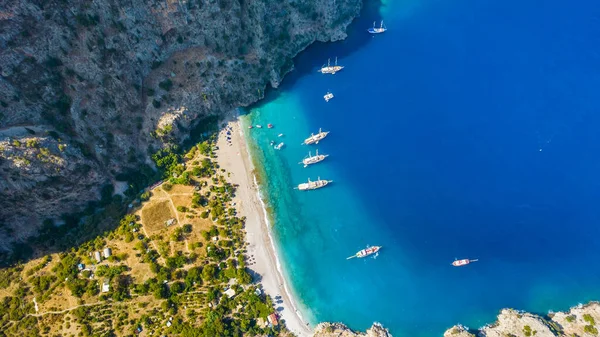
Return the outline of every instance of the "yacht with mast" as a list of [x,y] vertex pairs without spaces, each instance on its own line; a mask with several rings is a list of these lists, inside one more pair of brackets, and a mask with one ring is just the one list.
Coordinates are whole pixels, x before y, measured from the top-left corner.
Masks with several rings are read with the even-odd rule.
[[320,140],[324,139],[329,133],[329,131],[322,131],[320,127],[319,132],[317,135],[311,133],[311,136],[305,139],[306,140],[302,143],[303,145],[318,144]]
[[371,34],[378,34],[383,33],[388,29],[384,26],[383,21],[381,21],[380,26],[378,29],[375,25],[375,21],[373,24],[373,27],[368,29],[368,32]]
[[328,61],[327,66],[323,65],[321,69],[318,71],[321,72],[323,74],[334,74],[339,71],[343,69],[345,67],[337,65],[337,56],[335,60],[335,65],[333,66],[330,65],[330,59],[328,59]]
[[318,177],[317,181],[311,181],[309,177],[308,181],[306,183],[302,183],[298,185],[297,189],[301,191],[308,190],[313,190],[321,188],[326,186],[334,181],[330,180],[323,180]]
[[309,153],[308,157],[304,158],[300,164],[304,164],[304,167],[308,167],[306,166],[317,163],[323,161],[329,155],[323,155],[318,153],[318,149],[317,148],[316,155],[312,156],[310,152]]

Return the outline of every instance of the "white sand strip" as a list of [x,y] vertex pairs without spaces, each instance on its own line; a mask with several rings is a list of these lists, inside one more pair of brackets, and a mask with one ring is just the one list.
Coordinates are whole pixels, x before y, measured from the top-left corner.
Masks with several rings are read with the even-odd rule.
[[[252,164],[237,116],[237,112],[233,112],[228,120],[227,125],[231,130],[230,141],[227,140],[226,130],[222,130],[219,135],[217,156],[220,166],[231,173],[230,182],[239,185],[236,195],[235,202],[239,204],[240,215],[246,216],[246,239],[248,243],[248,256],[249,260],[248,267],[261,276],[261,282],[265,291],[274,299],[276,308],[280,308],[279,315],[285,320],[287,328],[299,337],[305,337],[312,336],[312,329],[303,321],[282,275],[281,270],[270,233],[267,214],[259,193],[255,178],[252,173],[254,168]],[[279,299],[282,303],[277,303]]]

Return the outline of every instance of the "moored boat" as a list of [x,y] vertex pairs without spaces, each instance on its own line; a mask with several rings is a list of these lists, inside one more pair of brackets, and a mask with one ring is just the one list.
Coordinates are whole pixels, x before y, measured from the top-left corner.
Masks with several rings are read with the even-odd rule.
[[297,189],[302,191],[305,190],[312,190],[324,187],[333,182],[332,180],[323,180],[318,177],[319,178],[315,181],[311,181],[309,177],[308,181],[306,183],[302,183],[298,185]]
[[310,152],[309,153],[308,157],[304,158],[301,163],[302,164],[304,164],[304,167],[307,167],[308,165],[317,163],[323,161],[329,155],[323,155],[318,153],[318,149],[317,148],[316,155],[312,156]]
[[324,98],[327,103],[330,99],[334,98],[334,96],[331,92],[327,92],[325,96],[324,94]]
[[282,142],[280,143],[273,147],[276,148],[274,149],[280,150],[285,144]]
[[262,126],[260,125],[256,125],[256,128],[262,128]]
[[375,25],[375,21],[373,24],[373,27],[368,29],[368,32],[372,34],[378,34],[383,33],[388,29],[384,26],[383,21],[381,21],[380,27],[376,27]]
[[311,136],[305,139],[305,140],[302,145],[319,144],[317,143],[328,135],[329,131],[327,131],[325,132],[320,129],[319,128],[319,133],[317,134],[316,135],[311,133]]
[[368,247],[365,249],[361,250],[354,255],[347,258],[347,259],[358,258],[363,258],[370,255],[377,253],[382,247],[380,246],[371,246],[373,247]]
[[477,259],[462,259],[460,260],[456,260],[452,262],[452,265],[456,267],[464,266],[467,265],[472,262],[476,262],[479,260]]
[[330,63],[330,59],[328,59],[328,61],[327,66],[323,65],[318,71],[322,73],[323,74],[334,74],[344,68],[344,66],[339,66],[337,63],[337,56],[335,62],[334,66],[331,66]]
[[266,126],[269,128],[273,128],[273,124],[270,123]]

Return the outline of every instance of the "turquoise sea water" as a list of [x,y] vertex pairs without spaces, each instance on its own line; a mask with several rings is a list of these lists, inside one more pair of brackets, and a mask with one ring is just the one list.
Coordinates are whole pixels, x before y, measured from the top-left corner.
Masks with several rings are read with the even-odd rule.
[[[295,60],[296,70],[287,76],[281,88],[269,92],[267,99],[244,116],[246,124],[275,124],[275,129],[246,129],[255,161],[261,164],[263,189],[274,218],[273,232],[285,272],[306,318],[313,324],[322,321],[342,321],[359,330],[379,320],[397,336],[440,336],[445,329],[459,322],[473,328],[492,322],[500,308],[509,307],[544,313],[600,297],[599,240],[600,160],[600,2],[587,0],[577,2],[496,0],[390,0],[383,4],[367,1],[361,17],[350,28],[347,41],[313,46]],[[318,191],[302,192],[292,190],[297,184],[316,177],[335,180],[332,185]],[[323,162],[305,169],[298,163],[307,153],[316,149],[331,156]],[[334,76],[315,72],[330,57],[337,57],[346,68]],[[377,259],[345,259],[368,245],[384,246]],[[304,138],[321,127],[332,133],[317,146],[300,145]],[[365,29],[383,18],[389,30],[384,35],[369,36]],[[449,265],[456,258],[479,258],[479,262],[458,269]],[[268,143],[283,141],[287,146],[279,152]],[[327,104],[322,97],[330,89],[336,97]]]

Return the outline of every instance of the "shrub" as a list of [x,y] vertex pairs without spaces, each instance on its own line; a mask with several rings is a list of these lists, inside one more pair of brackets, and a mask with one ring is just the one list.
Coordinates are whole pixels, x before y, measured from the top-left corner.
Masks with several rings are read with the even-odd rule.
[[159,85],[160,88],[166,91],[170,91],[173,85],[172,81],[170,79],[166,79],[166,80],[160,82]]
[[593,326],[595,325],[595,321],[593,317],[589,314],[584,314],[583,317],[584,321],[588,322],[589,324]]
[[584,327],[584,331],[587,333],[594,335],[598,335],[598,331],[597,328],[592,325],[587,325]]

